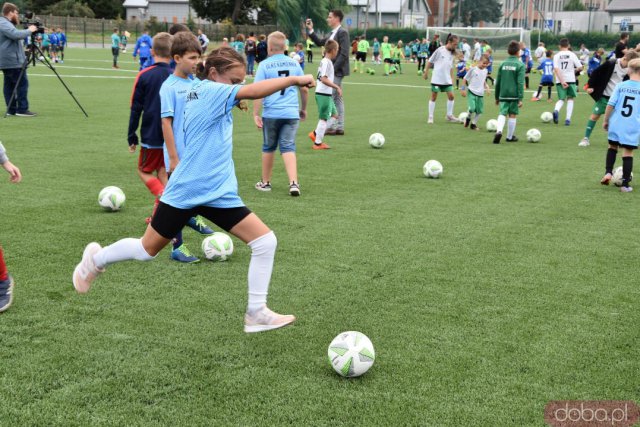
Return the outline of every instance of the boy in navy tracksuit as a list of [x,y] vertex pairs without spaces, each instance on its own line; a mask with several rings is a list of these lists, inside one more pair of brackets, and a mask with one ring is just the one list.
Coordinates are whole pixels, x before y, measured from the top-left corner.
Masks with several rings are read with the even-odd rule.
[[153,46],[153,41],[146,30],[140,38],[138,38],[134,49],[133,54],[134,59],[139,55],[140,70],[144,69],[144,65],[152,55],[151,50]]
[[170,66],[171,35],[167,33],[159,33],[153,39],[153,48],[150,53],[154,56],[155,64],[146,68],[138,73],[134,85],[131,101],[131,108],[128,132],[128,143],[130,152],[135,153],[138,142],[137,128],[142,115],[142,124],[140,130],[141,146],[138,164],[138,174],[149,190],[156,198],[154,212],[168,179],[164,164],[163,149],[164,142],[161,121],[161,110],[160,89],[165,80],[173,73]]

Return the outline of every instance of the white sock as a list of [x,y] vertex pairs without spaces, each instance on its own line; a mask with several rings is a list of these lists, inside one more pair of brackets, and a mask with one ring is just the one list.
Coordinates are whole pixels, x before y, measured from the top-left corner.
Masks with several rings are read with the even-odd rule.
[[118,241],[102,249],[94,255],[94,261],[97,267],[102,269],[108,265],[118,262],[130,260],[149,261],[155,258],[147,253],[142,244],[141,239],[127,238]]
[[315,143],[318,144],[322,143],[323,138],[325,134],[327,127],[327,121],[321,120],[319,120],[315,131],[316,135],[316,138]]
[[498,124],[497,123],[497,128],[496,132],[498,133],[502,133],[503,130],[506,122],[506,116],[502,115],[499,115],[497,120]]
[[266,304],[269,285],[272,272],[277,242],[275,234],[272,231],[248,243],[252,251],[249,267],[248,276],[248,303],[247,312],[253,312],[259,309]]
[[556,104],[555,105],[554,110],[556,111],[560,111],[564,104],[564,100],[558,100]]
[[509,118],[508,121],[508,128],[507,139],[511,139],[514,135],[516,126],[516,119],[514,118]]
[[572,115],[574,103],[574,101],[573,99],[569,99],[567,102],[567,106],[566,117],[567,120],[570,120]]
[[449,101],[448,99],[447,104],[447,116],[453,116],[454,107],[454,103],[455,101],[453,100]]
[[472,121],[473,124],[477,124],[478,121],[481,115],[482,114],[476,113],[475,116]]
[[436,104],[435,101],[429,101],[429,107],[428,105],[429,113],[429,118],[433,118]]

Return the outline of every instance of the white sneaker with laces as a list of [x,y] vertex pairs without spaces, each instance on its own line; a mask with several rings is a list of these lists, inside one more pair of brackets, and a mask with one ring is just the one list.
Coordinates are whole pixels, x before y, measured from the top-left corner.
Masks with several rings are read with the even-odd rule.
[[590,144],[589,138],[585,137],[580,141],[581,142],[577,145],[580,147],[588,147]]
[[246,312],[244,320],[244,333],[253,333],[267,331],[280,328],[288,325],[292,323],[297,319],[292,315],[283,315],[273,312],[266,305],[252,313]]
[[449,115],[445,117],[448,122],[456,123],[460,123],[460,120],[456,117]]
[[434,121],[433,117],[429,116],[431,117],[428,117],[428,122],[426,123],[430,124],[433,124],[434,122]]
[[91,287],[92,283],[97,277],[100,274],[106,270],[103,268],[98,270],[92,257],[103,248],[97,242],[92,242],[87,245],[83,253],[83,256],[81,261],[76,267],[73,274],[73,279],[72,279],[75,290],[79,293],[87,293]]

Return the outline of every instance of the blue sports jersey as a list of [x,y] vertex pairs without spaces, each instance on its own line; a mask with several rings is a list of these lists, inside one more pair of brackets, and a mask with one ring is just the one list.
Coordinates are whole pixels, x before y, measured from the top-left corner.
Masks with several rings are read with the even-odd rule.
[[133,54],[134,59],[138,55],[142,58],[147,58],[151,56],[152,41],[151,37],[147,34],[143,34],[140,38],[137,39]]
[[589,59],[588,64],[588,68],[587,73],[589,77],[593,71],[601,65],[601,57],[595,54]]
[[464,77],[466,74],[466,62],[464,61],[459,61],[456,67],[457,69],[457,77],[460,78],[464,78]]
[[[298,87],[292,86],[264,98],[262,117],[272,119],[299,119]],[[302,76],[303,73],[299,63],[283,54],[276,54],[260,62],[255,78],[254,82],[286,76]]]
[[[186,101],[186,95],[194,82],[192,79],[184,79],[172,74],[164,82],[160,90],[161,110],[160,109],[161,118],[173,117],[172,126],[173,135],[178,158],[180,159],[184,150],[184,109]],[[166,145],[165,143],[163,146],[165,165],[169,169],[169,157]]]
[[58,37],[56,33],[50,33],[49,36],[49,43],[54,46],[57,46],[59,42],[59,41]]
[[553,79],[554,73],[553,68],[553,60],[549,58],[545,58],[540,64],[537,69],[542,71],[541,83],[549,83],[549,82],[553,83]]
[[61,47],[65,47],[67,42],[66,36],[63,32],[59,32],[57,33],[59,44]]
[[176,208],[187,209],[199,206],[208,206],[222,208],[240,207],[245,205],[238,195],[238,187],[232,154],[233,107],[239,103],[236,96],[242,86],[217,83],[207,79],[193,84],[186,96],[184,126],[185,148],[179,164],[165,188],[161,201]]
[[640,81],[628,80],[617,85],[607,104],[615,108],[609,120],[608,135],[609,140],[619,142],[620,144],[638,147],[640,140]]
[[525,48],[521,50],[521,56],[520,54],[521,61],[526,65],[524,66],[528,66],[530,61],[531,61],[531,55],[530,50],[529,48]]
[[429,55],[429,44],[425,43],[421,43],[419,49],[419,56],[422,58],[427,58]]
[[380,43],[377,41],[373,43],[373,52],[376,53],[380,52]]
[[305,55],[303,51],[301,50],[295,53],[299,56],[299,60],[298,60],[300,68],[304,71],[305,63]]
[[493,68],[493,57],[491,56],[489,56],[489,63],[487,67],[488,73],[490,74],[492,72]]

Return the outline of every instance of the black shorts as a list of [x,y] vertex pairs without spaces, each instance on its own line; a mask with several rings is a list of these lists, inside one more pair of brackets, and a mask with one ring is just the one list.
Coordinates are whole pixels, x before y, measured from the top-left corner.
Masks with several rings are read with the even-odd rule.
[[554,87],[554,85],[553,81],[548,81],[550,82],[541,82],[540,85],[543,86],[548,87],[546,86],[550,87]]
[[393,60],[390,58],[385,58],[383,62],[386,63],[393,64]]
[[356,52],[356,61],[360,60],[358,61],[366,62],[366,52]]
[[179,209],[164,203],[160,202],[151,222],[153,229],[166,239],[172,239],[186,225],[190,218],[199,215],[203,216],[227,232],[249,215],[252,212],[246,206],[231,208],[217,208],[205,206],[200,206],[189,209]]
[[624,144],[619,143],[621,142],[610,140],[608,140],[608,143],[611,145],[617,146],[628,149],[632,150],[636,150],[638,147],[636,146]]
[[112,47],[112,55],[114,56],[118,56],[120,51],[121,50],[117,47]]

